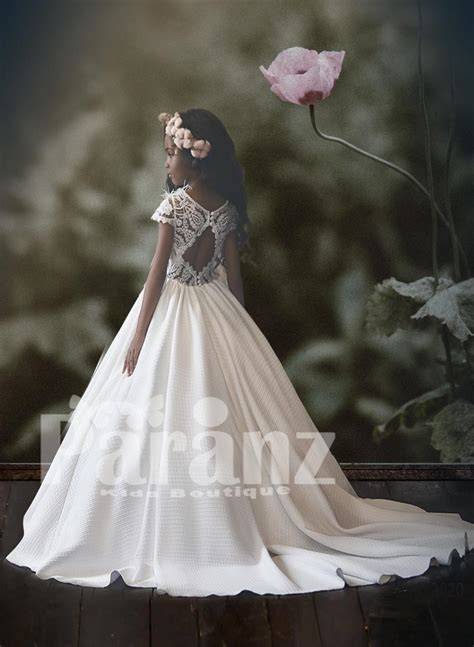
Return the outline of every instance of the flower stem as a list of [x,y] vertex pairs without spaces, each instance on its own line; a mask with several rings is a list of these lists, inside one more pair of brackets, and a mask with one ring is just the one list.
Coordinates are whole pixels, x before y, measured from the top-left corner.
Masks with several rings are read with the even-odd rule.
[[423,70],[422,63],[422,50],[423,28],[422,13],[420,0],[417,0],[418,28],[417,55],[419,86],[420,103],[423,116],[424,126],[425,161],[426,161],[428,185],[432,220],[432,261],[433,275],[435,280],[434,289],[436,291],[439,281],[439,275],[437,251],[438,243],[438,226],[435,205],[434,187],[431,152],[430,130],[426,104],[425,99]]
[[450,386],[450,391],[453,401],[456,397],[456,384],[454,378],[454,374],[452,361],[450,341],[449,332],[446,326],[443,323],[441,326],[441,335],[445,350],[446,358],[445,368],[446,374],[446,379]]
[[454,221],[451,207],[450,174],[450,164],[455,132],[455,88],[453,58],[453,44],[452,31],[448,29],[448,35],[449,41],[448,52],[450,71],[450,127],[446,154],[444,178],[444,194],[445,206],[449,221],[451,245],[452,249],[454,275],[456,282],[460,281],[461,275],[458,250],[456,244],[456,237]]
[[[339,137],[331,136],[324,133],[319,129],[316,123],[315,118],[314,104],[310,104],[309,107],[311,120],[313,128],[320,137],[326,140],[339,143],[351,149],[382,164],[391,168],[401,174],[408,179],[423,193],[429,198],[430,196],[428,191],[415,177],[405,170],[397,165],[364,150]],[[455,233],[457,247],[458,246],[468,279],[471,277],[471,271],[464,251],[456,234]],[[445,225],[449,228],[449,224],[447,219],[435,201],[435,207],[436,211]]]

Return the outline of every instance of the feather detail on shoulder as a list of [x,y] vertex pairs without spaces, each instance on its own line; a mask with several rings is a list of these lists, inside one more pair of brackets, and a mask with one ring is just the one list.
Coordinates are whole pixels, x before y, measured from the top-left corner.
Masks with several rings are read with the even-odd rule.
[[174,225],[174,207],[175,209],[174,197],[182,193],[186,189],[192,186],[188,183],[183,184],[185,185],[171,189],[164,189],[161,195],[162,199],[161,202],[151,217],[151,219],[161,222],[166,222]]
[[178,194],[186,189],[191,188],[191,184],[187,183],[182,186],[175,187],[174,189],[169,189],[171,190],[165,189],[162,193],[162,198],[165,198],[173,196],[177,194]]
[[151,219],[158,222],[162,222],[170,224],[174,226],[174,204],[172,194],[173,192],[164,191],[162,195],[162,199],[160,203],[153,213]]

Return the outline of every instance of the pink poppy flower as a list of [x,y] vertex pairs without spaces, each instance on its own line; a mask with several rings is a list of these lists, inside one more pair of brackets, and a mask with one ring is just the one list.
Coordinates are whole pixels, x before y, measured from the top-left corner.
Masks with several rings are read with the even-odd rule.
[[339,76],[343,59],[346,51],[323,51],[319,53],[315,50],[306,49],[301,47],[291,47],[280,52],[273,61],[267,70],[261,65],[259,69],[271,85],[271,89],[281,100],[301,105],[317,104],[331,94],[335,81]]

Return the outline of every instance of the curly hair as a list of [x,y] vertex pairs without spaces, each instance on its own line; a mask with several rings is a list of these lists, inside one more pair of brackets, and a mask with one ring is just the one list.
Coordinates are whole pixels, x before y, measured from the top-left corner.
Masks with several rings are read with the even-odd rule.
[[[182,122],[181,127],[190,129],[195,139],[207,139],[211,144],[211,149],[205,158],[194,158],[189,149],[181,148],[181,153],[189,167],[200,171],[200,180],[209,187],[220,194],[233,203],[238,212],[237,233],[238,247],[241,254],[241,260],[252,262],[252,248],[249,242],[249,229],[250,221],[247,211],[247,197],[245,187],[245,172],[236,155],[234,143],[223,123],[214,113],[205,109],[197,108],[193,108],[179,112]],[[158,117],[162,125],[164,138],[166,123],[173,114],[161,112]],[[176,187],[168,176],[166,180],[166,190],[172,190]]]

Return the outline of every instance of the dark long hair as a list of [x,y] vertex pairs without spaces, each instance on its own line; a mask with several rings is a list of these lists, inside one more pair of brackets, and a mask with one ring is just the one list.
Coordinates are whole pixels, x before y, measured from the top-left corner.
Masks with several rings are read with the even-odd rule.
[[[210,142],[211,148],[207,156],[201,159],[193,157],[189,149],[181,148],[181,154],[190,168],[200,170],[200,180],[212,189],[234,204],[238,212],[237,233],[238,247],[241,254],[241,260],[253,262],[251,253],[253,250],[249,242],[249,231],[250,221],[247,211],[247,197],[245,187],[245,175],[244,170],[237,157],[234,143],[223,123],[214,113],[205,109],[197,108],[193,108],[178,112],[182,120],[181,127],[189,129],[195,139],[204,139]],[[165,134],[166,121],[173,114],[161,113],[158,117],[163,127],[163,138]],[[177,188],[167,175],[166,182],[167,191]]]

